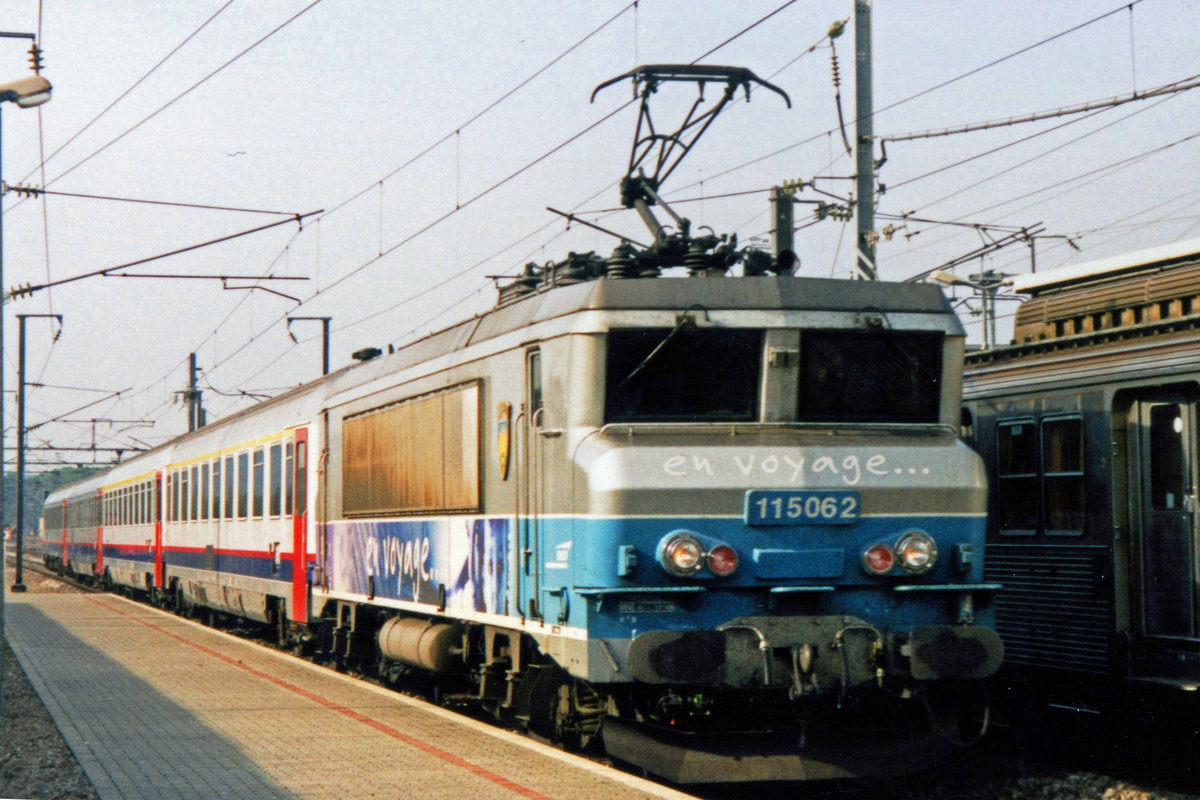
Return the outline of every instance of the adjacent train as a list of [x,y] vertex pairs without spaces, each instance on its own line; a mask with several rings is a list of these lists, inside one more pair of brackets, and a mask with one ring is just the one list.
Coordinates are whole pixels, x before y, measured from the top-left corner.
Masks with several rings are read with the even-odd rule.
[[[994,585],[984,580],[983,551],[987,494],[983,463],[959,438],[964,330],[939,289],[929,286],[794,277],[791,260],[738,249],[728,237],[693,236],[679,217],[678,230],[659,229],[650,249],[621,243],[608,258],[587,253],[535,267],[500,290],[496,308],[390,353],[364,353],[362,362],[205,427],[46,498],[42,550],[55,566],[187,611],[250,618],[275,627],[281,640],[401,684],[433,681],[445,702],[472,702],[547,739],[578,746],[598,738],[613,756],[678,782],[821,779],[917,769],[929,764],[938,735],[961,739],[973,732],[961,709],[979,701],[978,682],[998,669],[1004,649],[989,625]],[[653,66],[634,80],[720,80],[731,90],[756,77],[744,70]],[[623,192],[648,220],[656,184],[631,173]]]
[[1200,551],[1197,505],[1200,471],[1200,239],[1014,279],[1013,290],[1029,296],[1016,313],[1014,344],[967,355],[964,426],[989,467],[991,496],[985,577],[1004,586],[996,601],[996,626],[1004,641],[1013,684],[1035,709],[1049,706],[1090,714],[1147,714],[1159,722],[1177,712],[1194,717],[1200,681]]

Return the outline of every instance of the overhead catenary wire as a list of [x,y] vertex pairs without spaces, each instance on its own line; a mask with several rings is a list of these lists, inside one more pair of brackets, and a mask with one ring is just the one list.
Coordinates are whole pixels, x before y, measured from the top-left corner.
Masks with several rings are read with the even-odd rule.
[[284,29],[323,1],[313,1],[245,48],[149,114],[70,167],[44,182],[44,186],[48,187],[70,174],[187,96],[204,84]]
[[[523,166],[401,240],[354,268],[325,287],[321,287],[311,296],[302,301],[303,305],[346,281],[432,229],[479,200],[487,196],[522,174],[592,131],[637,101],[636,98],[628,101]],[[695,63],[721,49],[793,4],[796,0],[788,1],[708,50],[690,63]],[[215,365],[213,370],[227,363],[282,320],[281,316],[261,330]],[[325,216],[342,207],[349,201],[345,201],[334,206]],[[359,196],[373,188],[373,184],[356,195]],[[402,166],[388,176],[394,175]],[[453,136],[453,131],[446,138]]]
[[[1026,52],[1033,48],[1054,40],[1106,17],[1111,15],[1112,11],[1108,14],[1102,15],[1086,22],[1029,46],[1009,55],[956,77],[937,86],[933,87],[925,92],[932,91],[943,86],[948,85],[969,75],[977,73],[982,70],[1000,63],[1021,53]],[[442,222],[450,216],[454,211],[435,220],[427,226],[388,249],[379,256],[364,263],[354,269],[348,274],[341,277],[328,287],[324,287],[321,291],[332,288],[341,283],[353,275],[357,274],[367,267],[376,262],[381,258],[387,255],[416,237]],[[756,22],[745,28],[738,34],[726,40],[720,45],[707,51],[705,54],[696,60],[706,57],[730,42],[735,38],[752,29],[784,8],[792,3],[787,3],[768,14]],[[222,365],[228,362],[230,358],[237,354],[247,346],[253,342],[253,339],[265,332],[265,328],[260,334],[256,334],[252,339],[221,362]],[[497,186],[493,186],[484,192],[492,191]],[[924,93],[919,93],[912,98],[914,98]],[[452,136],[452,133],[446,136]],[[514,176],[520,172],[519,170]],[[1136,1],[1141,2],[1141,0]]]
[[452,130],[368,186],[335,204],[325,213],[326,217],[333,215],[370,191],[378,184],[382,184],[414,164],[444,143],[460,136],[462,130],[478,121],[598,34],[630,10],[637,8],[637,0],[633,0],[589,33],[466,120],[458,125]]
[[[873,111],[874,117],[985,71],[1026,53],[1084,29],[1145,0],[1133,0],[1112,10],[1066,29],[979,66],[921,90]],[[835,127],[823,131],[744,162],[707,178],[711,180],[771,159],[818,140],[836,132]],[[696,184],[691,184],[680,189],[692,188]]]
[[[921,204],[923,209],[933,206],[978,187],[987,182],[995,179],[1077,143],[1150,110],[1175,97],[1171,95],[1144,107],[1135,110],[1119,118],[1042,152],[1034,156],[938,198]],[[999,146],[954,162],[891,185],[892,190],[958,167],[1008,148],[1063,129],[1075,123],[1088,120],[1111,109],[1098,109],[1086,115],[1011,141]]]
[[942,137],[1022,124],[1112,108],[1129,103],[1186,91],[1200,86],[1200,75],[1194,75],[1187,78],[1162,85],[1146,91],[1099,100],[1095,100],[1045,111],[1035,112],[999,119],[950,127],[876,137],[881,141],[890,143]]
[[37,187],[17,186],[6,186],[7,191],[29,196],[56,196],[83,199],[99,200],[180,208],[274,215],[294,217],[296,212],[216,205],[146,199],[61,191],[36,188]]
[[[38,166],[25,175],[19,182],[24,183],[36,172],[41,171],[43,187],[45,185],[44,170],[46,164],[93,126],[96,122],[130,94],[184,47],[230,6],[235,0],[228,1],[173,48],[152,67],[112,101],[100,112],[73,134],[48,156],[41,156]],[[39,26],[38,41],[42,41],[41,32],[41,5],[39,1]]]
[[[316,220],[318,230],[321,219],[330,216],[405,169],[449,139],[459,134],[461,130],[481,118],[593,37],[607,27],[631,8],[636,9],[637,4],[636,0],[623,8],[580,40],[505,93],[476,113],[466,121],[456,126],[454,130],[432,145],[406,161],[370,185],[333,206]],[[218,329],[231,319],[236,310],[242,306],[247,298],[242,298],[235,307],[217,327]],[[360,269],[386,256],[381,242],[378,256]],[[314,297],[332,286],[320,287],[318,283],[318,290],[314,293]],[[216,329],[205,340],[205,342],[215,337]],[[247,344],[253,343],[254,336]]]
[[239,306],[240,304],[241,300],[240,302],[239,300]]

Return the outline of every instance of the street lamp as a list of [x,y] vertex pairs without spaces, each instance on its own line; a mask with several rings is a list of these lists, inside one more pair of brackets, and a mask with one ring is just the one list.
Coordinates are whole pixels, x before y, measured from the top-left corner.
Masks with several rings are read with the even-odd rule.
[[0,102],[13,102],[23,109],[37,106],[47,102],[50,98],[53,87],[47,79],[40,75],[33,75],[0,85]]
[[983,322],[983,345],[985,350],[997,345],[996,328],[996,307],[997,295],[1009,275],[993,270],[987,270],[977,274],[973,274],[966,278],[941,270],[937,270],[927,276],[929,280],[948,286],[961,285],[971,288],[981,297]]
[[[30,76],[0,85],[0,107],[7,102],[13,102],[23,108],[34,107],[49,100],[52,89],[50,82],[39,74]],[[0,527],[2,527],[4,505],[3,500],[3,375],[4,371],[2,362],[3,346],[3,303],[0,301]],[[0,651],[4,649],[5,640],[4,621],[5,587],[6,582],[4,545],[0,540]],[[0,296],[3,292],[3,210],[0,206]],[[3,708],[4,694],[3,671],[0,667],[0,708]],[[33,34],[16,34],[4,32],[0,36],[35,39]],[[35,66],[39,65],[35,40],[33,52]],[[3,197],[2,170],[0,170],[0,203]]]

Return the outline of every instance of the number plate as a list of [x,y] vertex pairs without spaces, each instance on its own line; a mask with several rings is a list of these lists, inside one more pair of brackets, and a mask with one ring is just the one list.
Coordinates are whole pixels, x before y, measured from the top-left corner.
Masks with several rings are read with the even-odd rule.
[[853,490],[751,490],[746,493],[745,516],[746,524],[759,526],[804,524],[813,525],[849,525],[857,521],[860,508],[860,497],[858,492]]

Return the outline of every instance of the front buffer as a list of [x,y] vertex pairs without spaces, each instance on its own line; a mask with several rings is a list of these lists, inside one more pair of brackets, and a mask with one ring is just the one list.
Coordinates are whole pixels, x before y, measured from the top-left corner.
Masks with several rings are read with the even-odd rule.
[[[944,688],[961,689],[996,672],[1003,658],[1003,645],[992,629],[971,625],[932,625],[888,635],[854,616],[750,616],[734,618],[712,630],[642,632],[629,643],[628,670],[640,684],[706,687],[736,698],[765,692],[773,695],[775,712],[795,718],[791,727],[716,736],[682,724],[665,730],[609,717],[604,726],[604,743],[609,754],[679,783],[839,779],[905,773],[930,763],[928,758],[945,748],[946,742],[932,727],[913,725],[913,715],[922,713],[905,695],[922,693],[930,711]],[[914,761],[914,751],[926,756]],[[840,724],[828,724],[832,715]]]

